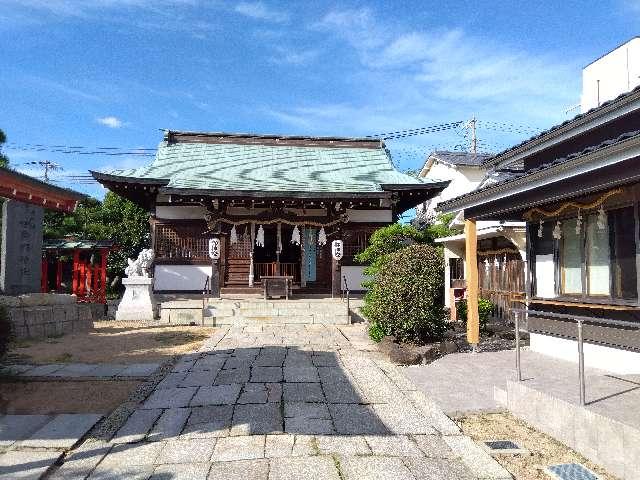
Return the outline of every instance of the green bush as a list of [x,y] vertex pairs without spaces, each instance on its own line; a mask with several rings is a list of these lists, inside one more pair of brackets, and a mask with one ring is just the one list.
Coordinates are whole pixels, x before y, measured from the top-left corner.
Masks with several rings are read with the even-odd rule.
[[0,360],[4,358],[8,350],[9,344],[12,339],[12,328],[6,308],[2,305],[0,305]]
[[[495,307],[495,306],[491,301],[480,298],[478,301],[478,307],[480,331],[486,331],[489,319]],[[466,326],[467,318],[467,302],[465,298],[456,304],[456,311],[458,320],[462,321]]]
[[415,244],[386,255],[371,283],[371,287],[365,296],[363,312],[370,322],[369,334],[373,340],[378,341],[385,335],[394,335],[399,341],[423,341],[440,339],[446,329],[445,316],[443,304],[444,262],[441,249],[426,244]]

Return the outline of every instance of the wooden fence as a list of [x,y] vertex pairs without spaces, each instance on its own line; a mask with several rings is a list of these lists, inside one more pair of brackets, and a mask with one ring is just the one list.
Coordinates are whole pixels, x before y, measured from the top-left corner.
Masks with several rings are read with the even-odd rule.
[[519,259],[507,259],[507,261],[499,260],[496,264],[495,260],[486,262],[482,259],[478,264],[480,297],[489,300],[495,305],[494,316],[503,319],[509,319],[509,313],[511,309],[522,301],[525,297],[525,262]]

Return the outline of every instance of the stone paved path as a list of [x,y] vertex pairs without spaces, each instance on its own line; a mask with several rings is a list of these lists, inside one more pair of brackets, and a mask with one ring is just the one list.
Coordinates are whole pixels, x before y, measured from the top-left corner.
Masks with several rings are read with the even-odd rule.
[[369,349],[361,326],[333,327],[318,325],[289,325],[283,326],[254,326],[215,331],[198,353],[183,356],[149,396],[138,407],[109,442],[87,441],[65,458],[61,467],[50,474],[50,478],[79,479],[135,478],[144,479],[356,479],[507,479],[510,475],[466,436],[393,365],[377,358]]

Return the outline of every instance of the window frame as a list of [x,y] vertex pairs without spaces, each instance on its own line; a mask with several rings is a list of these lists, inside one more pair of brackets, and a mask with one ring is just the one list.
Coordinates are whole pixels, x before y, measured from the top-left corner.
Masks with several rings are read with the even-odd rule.
[[[611,250],[611,233],[609,229],[609,222],[607,222],[607,235],[609,239],[609,295],[588,295],[588,276],[586,259],[587,255],[587,235],[582,234],[580,245],[582,294],[566,294],[562,292],[563,284],[561,239],[553,239],[553,243],[555,278],[555,301],[578,302],[588,304],[593,304],[631,306],[640,306],[640,232],[639,211],[639,202],[630,200],[623,202],[605,206],[605,212],[631,207],[633,211],[636,269],[636,298],[614,297],[615,292],[613,275],[614,270],[612,261],[615,257],[615,252]],[[544,301],[549,299],[536,296],[535,267],[535,260],[536,254],[533,237],[537,235],[538,221],[532,221],[527,223],[528,241],[529,274],[528,278],[530,299]],[[563,222],[577,217],[577,211],[570,214],[544,220],[547,222]],[[584,211],[582,227],[583,233],[587,227],[587,216],[595,213],[590,211],[587,215]]]

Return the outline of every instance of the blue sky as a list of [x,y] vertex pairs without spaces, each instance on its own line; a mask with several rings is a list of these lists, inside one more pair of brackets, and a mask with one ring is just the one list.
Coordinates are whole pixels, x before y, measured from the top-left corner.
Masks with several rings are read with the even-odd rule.
[[[579,102],[582,66],[640,32],[640,0],[529,2],[464,1],[446,2],[249,2],[179,0],[0,0],[0,125],[11,143],[5,149],[15,167],[39,175],[25,162],[48,159],[60,163],[65,170],[56,177],[62,184],[98,196],[104,195],[99,186],[71,184],[64,177],[90,169],[132,167],[151,161],[137,155],[72,155],[24,148],[33,144],[133,149],[155,147],[161,138],[161,129],[352,136],[372,134],[470,119],[474,114],[480,121],[519,126],[478,129],[482,150],[496,151],[578,113],[565,111]],[[419,168],[425,153],[434,148],[462,148],[468,143],[459,129],[388,142],[399,168]]]

